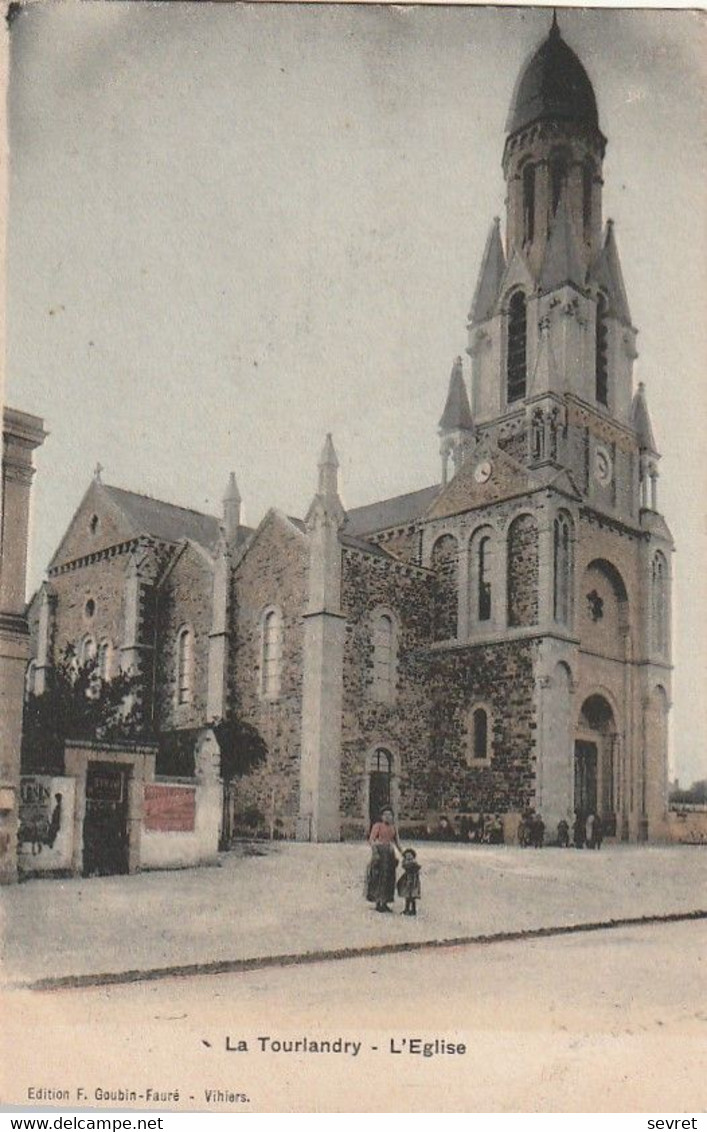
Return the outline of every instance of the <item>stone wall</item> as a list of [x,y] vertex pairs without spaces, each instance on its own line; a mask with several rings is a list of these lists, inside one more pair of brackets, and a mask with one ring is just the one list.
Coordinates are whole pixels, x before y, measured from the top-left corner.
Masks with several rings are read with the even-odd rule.
[[[306,535],[282,516],[272,512],[235,569],[233,589],[231,671],[231,709],[257,730],[266,742],[269,753],[265,763],[237,782],[236,817],[250,810],[265,816],[272,815],[283,824],[277,828],[286,836],[294,836],[294,825],[299,805],[299,772],[301,737],[303,618],[305,606],[308,553]],[[276,607],[282,615],[282,643],[280,692],[276,699],[266,700],[261,693],[262,627],[263,613],[270,607]]]
[[[206,721],[206,705],[209,635],[211,627],[212,605],[213,563],[204,551],[187,543],[159,590],[156,612],[158,649],[156,659],[156,693],[155,716],[158,729],[162,732],[203,726]],[[188,703],[177,703],[177,641],[180,628],[189,625],[193,633],[193,670],[191,694]]]
[[193,821],[189,823],[170,822],[169,797],[164,807],[166,820],[148,822],[145,817],[146,803],[143,799],[143,812],[140,845],[140,867],[145,870],[152,869],[182,868],[215,863],[218,857],[219,831],[222,814],[222,785],[218,780],[206,781],[196,781],[190,782],[158,781],[143,785],[143,794],[151,790],[152,800],[160,804],[159,793],[187,795],[189,803],[193,797]]
[[508,436],[499,435],[497,439],[498,446],[505,452],[521,463],[527,463],[528,455],[528,446],[527,431],[524,429]]
[[[427,759],[428,714],[424,649],[430,636],[432,577],[425,571],[398,566],[365,554],[346,550],[342,561],[342,609],[348,619],[344,656],[344,692],[341,775],[341,807],[346,832],[362,832],[368,820],[368,783],[369,761],[378,746],[387,749],[393,757],[394,778],[393,795],[398,815],[403,821],[423,813],[424,785],[420,780],[424,775]],[[397,675],[395,693],[390,702],[380,702],[373,694],[373,639],[371,615],[382,608],[393,613],[396,627]]]
[[[55,664],[61,659],[68,644],[76,649],[88,634],[98,643],[108,638],[117,650],[124,640],[124,605],[125,573],[129,559],[127,552],[102,558],[51,577],[51,585],[56,595],[55,616],[52,637],[52,658]],[[32,606],[32,649],[35,656],[39,601]],[[93,616],[87,615],[86,606],[91,599],[95,604]],[[116,652],[116,668],[118,656]]]
[[419,564],[421,559],[421,539],[420,530],[415,526],[403,529],[384,532],[384,534],[367,536],[367,540],[379,545],[394,556],[411,563]]
[[453,535],[442,535],[434,544],[431,557],[431,567],[436,573],[432,584],[433,594],[433,616],[432,635],[434,640],[441,641],[456,639],[458,631],[459,546]]
[[536,520],[530,515],[520,515],[511,525],[508,535],[508,625],[512,627],[529,626],[536,624],[538,615],[539,575],[538,546],[538,530]]
[[[427,808],[431,810],[497,813],[517,812],[533,804],[536,750],[535,664],[537,641],[520,640],[483,646],[436,650],[429,655],[428,683],[430,695],[430,736]],[[488,759],[478,763],[472,757],[471,712],[478,706],[486,708],[489,719],[490,750]]]

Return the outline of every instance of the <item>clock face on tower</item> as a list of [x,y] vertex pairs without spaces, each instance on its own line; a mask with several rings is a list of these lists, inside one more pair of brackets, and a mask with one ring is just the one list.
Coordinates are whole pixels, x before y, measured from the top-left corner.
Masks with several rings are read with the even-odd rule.
[[594,457],[594,474],[598,483],[604,486],[610,484],[613,474],[613,469],[611,457],[608,451],[603,446],[597,446]]
[[492,472],[492,466],[490,460],[483,460],[477,464],[474,470],[474,477],[477,483],[482,484],[488,481]]

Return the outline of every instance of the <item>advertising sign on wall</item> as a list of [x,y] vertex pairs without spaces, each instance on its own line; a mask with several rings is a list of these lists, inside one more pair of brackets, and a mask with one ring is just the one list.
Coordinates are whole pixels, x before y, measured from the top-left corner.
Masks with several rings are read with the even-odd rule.
[[144,827],[147,831],[162,832],[193,832],[195,827],[196,801],[196,787],[152,783],[145,786],[144,807]]
[[21,777],[19,819],[19,865],[22,870],[43,871],[68,868],[71,864],[75,794],[75,781],[71,778],[40,775],[28,775]]

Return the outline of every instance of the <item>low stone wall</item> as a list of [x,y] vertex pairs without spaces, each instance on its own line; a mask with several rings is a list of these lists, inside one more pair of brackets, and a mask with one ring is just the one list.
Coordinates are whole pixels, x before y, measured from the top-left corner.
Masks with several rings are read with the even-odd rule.
[[220,825],[222,817],[223,788],[220,781],[179,780],[160,778],[145,784],[140,849],[140,866],[141,870],[187,867],[211,863],[217,860]]
[[669,809],[666,826],[668,839],[673,842],[689,844],[702,844],[707,845],[707,807],[689,806]]

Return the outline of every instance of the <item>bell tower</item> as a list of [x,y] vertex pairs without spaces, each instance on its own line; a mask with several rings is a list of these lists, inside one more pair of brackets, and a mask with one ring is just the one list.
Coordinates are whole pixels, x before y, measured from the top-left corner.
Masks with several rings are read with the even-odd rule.
[[[670,604],[672,536],[658,508],[659,455],[642,382],[634,395],[633,370],[637,332],[632,323],[613,222],[602,217],[603,168],[606,146],[592,81],[553,17],[549,31],[520,72],[511,101],[502,161],[506,192],[504,221],[496,217],[488,235],[468,320],[468,352],[472,361],[471,401],[467,403],[460,365],[456,364],[440,429],[444,483],[451,459],[464,465],[447,495],[457,508],[467,485],[468,527],[459,531],[460,638],[469,625],[468,647],[519,646],[519,627],[532,624],[539,640],[533,700],[539,738],[527,744],[534,748],[533,802],[550,826],[579,812],[600,811],[612,836],[637,839],[660,836],[665,816],[668,718],[670,702]],[[488,617],[479,615],[484,581],[494,593],[493,635]],[[511,519],[494,505],[506,502]],[[469,617],[469,593],[478,616]]]
[[519,76],[507,122],[507,137],[503,158],[503,168],[507,186],[507,253],[516,248],[521,250],[534,276],[540,272],[555,218],[562,204],[577,238],[578,257],[586,271],[597,255],[600,247],[602,203],[602,166],[606,141],[599,128],[597,105],[592,85],[582,63],[562,38],[555,14],[548,37]]
[[632,377],[636,332],[631,322],[612,221],[602,224],[603,163],[607,142],[600,128],[594,88],[582,63],[563,38],[555,15],[547,36],[520,73],[511,102],[502,164],[506,187],[505,235],[497,219],[491,229],[470,311],[468,352],[472,359],[472,412],[476,427],[491,424],[514,413],[525,413],[528,459],[532,458],[531,426],[538,412],[553,413],[563,428],[566,416],[562,402],[568,394],[626,426],[631,427]]

